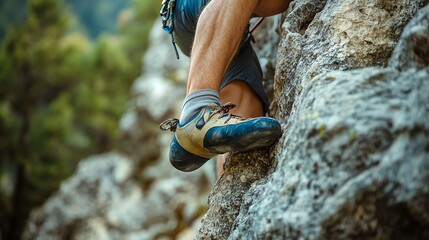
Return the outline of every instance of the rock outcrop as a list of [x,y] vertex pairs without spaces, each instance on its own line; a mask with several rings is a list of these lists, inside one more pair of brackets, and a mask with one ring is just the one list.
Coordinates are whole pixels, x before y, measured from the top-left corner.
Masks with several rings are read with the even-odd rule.
[[210,194],[209,208],[198,234],[200,239],[429,239],[429,32],[429,8],[427,0],[410,1],[404,0],[394,2],[381,0],[365,1],[306,0],[293,2],[282,26],[282,33],[278,51],[274,89],[278,108],[276,116],[283,125],[283,136],[279,142],[270,152],[234,154],[225,165],[225,173]]

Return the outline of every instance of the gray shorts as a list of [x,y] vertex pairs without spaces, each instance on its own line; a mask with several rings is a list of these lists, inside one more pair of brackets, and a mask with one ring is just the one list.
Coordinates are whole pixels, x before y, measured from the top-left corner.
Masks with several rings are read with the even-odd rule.
[[[262,70],[258,59],[253,49],[249,40],[245,41],[243,36],[243,40],[239,49],[236,55],[232,61],[221,84],[221,89],[234,80],[241,80],[247,83],[259,97],[264,107],[264,112],[267,112],[268,108],[268,99],[267,94],[262,84]],[[175,29],[174,34],[177,44],[185,55],[190,56],[193,41],[198,18],[204,8],[211,0],[176,0],[176,7],[174,13],[174,25]]]

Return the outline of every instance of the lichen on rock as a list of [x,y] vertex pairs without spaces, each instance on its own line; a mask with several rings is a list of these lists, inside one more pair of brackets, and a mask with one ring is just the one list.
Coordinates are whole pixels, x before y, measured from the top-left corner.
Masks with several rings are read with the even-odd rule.
[[[283,137],[263,162],[272,162],[254,182],[244,191],[235,194],[233,199],[241,199],[226,213],[218,210],[218,215],[209,214],[220,206],[231,206],[229,195],[221,193],[228,189],[234,189],[243,184],[239,180],[218,182],[211,194],[218,197],[210,202],[210,207],[199,232],[199,239],[423,239],[429,238],[429,186],[429,64],[428,26],[429,10],[428,1],[370,1],[309,1],[293,3],[285,18],[281,40],[279,45],[275,78],[275,100],[278,106],[277,117],[283,126]],[[246,166],[235,170],[227,165],[225,170],[231,175],[246,171]],[[220,225],[224,231],[216,231]]]

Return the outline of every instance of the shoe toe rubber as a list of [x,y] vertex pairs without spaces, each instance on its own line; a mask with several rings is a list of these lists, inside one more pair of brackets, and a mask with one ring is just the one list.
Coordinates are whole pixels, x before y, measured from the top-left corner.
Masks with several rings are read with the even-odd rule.
[[175,136],[174,136],[170,145],[170,161],[173,166],[177,169],[184,172],[190,172],[195,170],[199,168],[207,162],[210,158],[204,158],[189,152],[182,147],[178,142]]
[[221,153],[232,151],[247,151],[269,146],[276,142],[281,135],[281,127],[278,121],[272,118],[266,117],[260,117],[239,124],[223,126],[224,127],[214,127],[207,132],[204,141],[204,146],[212,152]]

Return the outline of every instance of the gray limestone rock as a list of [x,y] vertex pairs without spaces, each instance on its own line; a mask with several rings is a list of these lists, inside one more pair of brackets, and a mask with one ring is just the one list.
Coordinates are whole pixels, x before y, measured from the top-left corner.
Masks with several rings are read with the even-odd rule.
[[[229,176],[239,176],[246,179],[247,167],[261,174],[245,186],[236,177],[228,181],[219,181],[211,193],[210,207],[199,231],[198,239],[429,239],[429,77],[427,55],[429,5],[415,13],[429,1],[385,1],[381,0],[363,1],[329,1],[305,0],[292,3],[285,19],[277,59],[275,82],[275,99],[278,105],[277,116],[283,126],[284,134],[270,155],[273,160],[263,159],[263,163],[274,163],[270,166],[254,164],[237,168],[225,166]],[[244,154],[238,161],[249,162],[248,155]],[[227,192],[237,189],[232,196]]]
[[404,31],[401,38],[396,47],[389,62],[389,66],[401,71],[402,70],[412,68],[421,69],[425,69],[429,71],[429,38],[427,37],[429,34],[429,15],[424,11],[422,11],[417,14],[415,18],[411,20],[407,27]]
[[280,40],[280,27],[281,15],[278,15],[265,18],[261,24],[256,28],[252,34],[255,40],[253,47],[257,55],[262,69],[263,75],[263,85],[268,95],[268,99],[270,103],[272,103],[269,109],[268,115],[272,116],[275,114],[277,107],[273,101],[274,97],[274,80],[276,61],[277,57],[276,55],[277,51],[276,50]]
[[429,235],[427,217],[429,208],[422,202],[419,211],[411,211],[408,205],[415,206],[412,201],[427,201],[429,194],[429,110],[429,74],[425,71],[410,70],[403,72],[380,68],[367,68],[351,71],[335,71],[317,76],[304,88],[295,112],[291,117],[285,138],[280,145],[276,156],[277,164],[272,173],[263,181],[252,186],[245,196],[229,239],[350,239],[354,238],[395,239],[423,239]]
[[210,208],[203,218],[202,223],[204,227],[200,228],[198,235],[198,239],[224,239],[229,235],[233,223],[238,214],[242,201],[243,194],[247,192],[252,183],[260,179],[266,175],[272,163],[269,160],[268,151],[259,151],[259,150],[246,153],[234,153],[227,159],[224,173],[218,181],[216,185],[209,195],[209,202]]
[[386,66],[389,58],[404,26],[423,4],[429,2],[421,0],[416,1],[402,0],[393,2],[384,0],[361,1],[349,0],[338,1],[334,0],[305,0],[303,1],[294,1],[283,25],[283,33],[279,47],[276,71],[275,92],[279,107],[278,118],[287,121],[296,98],[300,93],[303,84],[319,74],[334,70],[345,70],[373,66]]

